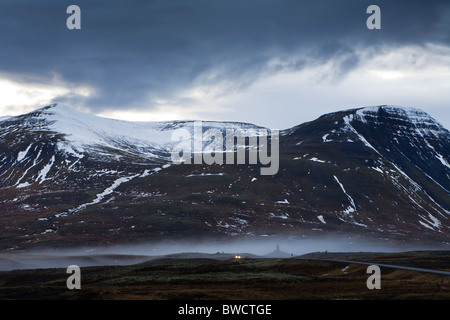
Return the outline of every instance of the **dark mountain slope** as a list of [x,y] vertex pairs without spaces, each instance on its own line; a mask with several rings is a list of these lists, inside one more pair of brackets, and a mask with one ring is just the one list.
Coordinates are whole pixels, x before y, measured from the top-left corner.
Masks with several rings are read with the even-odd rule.
[[[297,237],[321,236],[341,234],[408,241],[429,241],[446,242],[449,236],[450,186],[450,133],[427,114],[417,109],[383,106],[348,110],[325,115],[315,120],[280,132],[279,172],[272,176],[260,175],[260,165],[241,164],[237,165],[173,164],[170,158],[172,132],[179,127],[192,132],[193,121],[181,121],[154,123],[134,123],[100,118],[80,113],[67,107],[53,105],[22,116],[5,118],[0,121],[0,191],[1,247],[5,249],[49,244],[53,246],[111,244],[167,239],[256,237],[278,235]],[[217,127],[223,134],[228,129],[263,129],[250,124],[223,122],[204,122],[204,130]]]

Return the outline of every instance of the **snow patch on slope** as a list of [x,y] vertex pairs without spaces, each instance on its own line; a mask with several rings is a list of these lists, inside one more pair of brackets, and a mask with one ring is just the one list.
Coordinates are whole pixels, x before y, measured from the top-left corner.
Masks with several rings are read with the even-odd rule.
[[333,140],[326,138],[330,135],[328,134],[324,134],[326,135],[322,136],[322,139],[324,143],[328,142],[332,142]]
[[316,217],[321,221],[319,222],[322,222],[324,224],[326,224],[326,220],[325,222],[323,215],[320,215]]
[[[326,161],[318,159],[319,158],[314,157],[309,160],[312,161],[322,163],[326,163]],[[295,158],[294,160],[296,160]]]
[[436,157],[443,165],[450,169],[450,165],[444,158],[441,154],[437,154]]
[[39,173],[36,179],[36,181],[40,180],[39,184],[40,184],[46,180],[48,180],[46,177],[48,173],[53,165],[55,161],[55,156],[53,155],[49,163],[45,166],[44,167]]
[[347,197],[351,204],[351,206],[348,210],[354,209],[350,212],[352,212],[356,211],[356,207],[355,203],[353,199],[346,191],[343,185],[336,176],[333,176],[335,180],[339,185],[342,190]]
[[145,146],[163,144],[170,140],[170,132],[161,130],[165,126],[164,122],[147,123],[145,122],[130,122],[104,118],[84,113],[63,105],[59,105],[49,109],[46,113],[47,119],[53,122],[49,127],[57,132],[65,134],[73,147],[82,152],[86,146],[98,145],[115,147],[114,141],[132,142],[136,146]]
[[[115,180],[111,186],[107,188],[102,192],[96,195],[96,198],[90,202],[82,204],[75,208],[69,210],[69,211],[62,213],[54,215],[55,218],[57,218],[70,215],[82,210],[89,206],[97,204],[101,202],[105,197],[109,195],[117,188],[122,184],[131,180],[140,175],[138,174],[126,177],[122,177]],[[48,220],[48,218],[43,218],[45,219],[40,219],[43,220]]]
[[19,152],[17,158],[17,162],[19,162],[23,160],[28,153],[29,149],[31,148],[32,144],[31,144],[25,149],[27,150],[21,151]]
[[364,145],[373,150],[378,154],[381,156],[381,155],[365,138],[351,125],[351,121],[354,119],[353,115],[348,115],[343,118],[345,124],[347,129],[348,129],[358,136],[358,137],[364,144]]
[[[125,177],[121,177],[117,179],[107,188],[100,193],[96,195],[96,198],[90,202],[82,204],[75,208],[73,208],[65,212],[57,214],[51,217],[45,218],[40,218],[37,220],[49,220],[53,218],[57,218],[71,215],[85,209],[89,206],[95,205],[100,203],[106,197],[114,192],[118,187],[124,183],[128,182],[138,177],[141,178],[146,177],[157,172],[161,171],[163,169],[158,167],[152,169],[146,170],[141,174],[137,174]],[[165,164],[164,168],[168,168],[170,166]]]

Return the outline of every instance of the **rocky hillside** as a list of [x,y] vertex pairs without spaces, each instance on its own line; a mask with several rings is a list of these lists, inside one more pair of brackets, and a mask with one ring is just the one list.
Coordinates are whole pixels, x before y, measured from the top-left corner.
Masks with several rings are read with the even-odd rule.
[[[390,239],[446,242],[450,234],[450,132],[422,110],[389,106],[368,107],[327,114],[315,120],[280,132],[279,147],[279,171],[274,175],[260,175],[260,164],[172,164],[171,151],[174,145],[171,136],[175,129],[184,128],[192,133],[194,122],[184,121],[137,123],[101,118],[58,105],[52,105],[24,115],[0,118],[0,249],[13,249],[48,245],[55,246],[103,245],[167,239],[287,236],[296,237],[325,236],[335,234],[348,234],[363,237]],[[264,128],[244,123],[222,122],[203,122],[205,130],[213,128],[221,131],[241,129],[258,131]]]

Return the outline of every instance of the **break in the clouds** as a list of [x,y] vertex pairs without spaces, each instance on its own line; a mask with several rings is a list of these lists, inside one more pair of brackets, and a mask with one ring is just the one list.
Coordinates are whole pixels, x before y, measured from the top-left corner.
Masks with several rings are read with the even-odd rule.
[[[307,120],[313,109],[319,112],[373,104],[408,104],[426,109],[427,104],[444,115],[443,124],[450,124],[450,115],[445,116],[448,101],[450,62],[448,58],[450,45],[450,3],[446,0],[370,0],[303,0],[215,0],[103,1],[3,0],[0,5],[0,91],[3,97],[0,103],[4,113],[14,113],[50,102],[59,102],[98,114],[124,116],[132,112],[157,119],[191,118],[241,120],[276,127],[286,127]],[[67,30],[66,25],[66,7],[76,3],[81,9],[81,30]],[[367,30],[367,6],[377,4],[381,9],[381,30]]]

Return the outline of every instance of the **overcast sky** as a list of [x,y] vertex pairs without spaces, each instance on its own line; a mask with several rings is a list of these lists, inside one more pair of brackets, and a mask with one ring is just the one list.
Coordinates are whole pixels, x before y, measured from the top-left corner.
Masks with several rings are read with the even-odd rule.
[[[224,0],[183,0],[135,1],[111,0],[106,1],[82,0],[1,0],[0,5],[0,115],[21,114],[55,101],[97,115],[128,120],[159,120],[188,119],[245,121],[274,128],[284,129],[316,118],[324,113],[364,106],[391,104],[421,108],[450,129],[450,1],[446,0]],[[381,7],[381,30],[370,30],[366,27],[367,7],[373,3]],[[81,8],[81,30],[70,30],[66,28],[67,6],[75,4]]]

